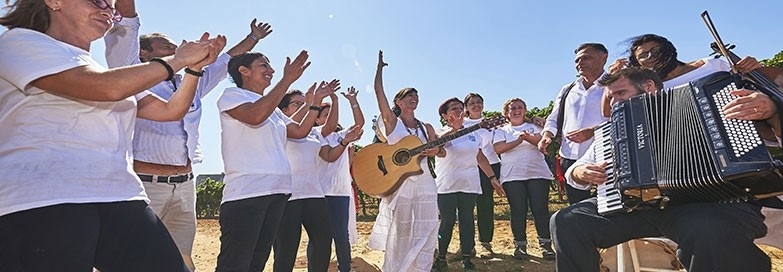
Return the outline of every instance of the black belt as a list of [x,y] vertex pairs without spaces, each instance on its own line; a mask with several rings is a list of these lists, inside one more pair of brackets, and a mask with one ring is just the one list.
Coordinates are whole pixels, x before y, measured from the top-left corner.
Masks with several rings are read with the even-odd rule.
[[188,181],[194,178],[192,172],[187,174],[172,176],[147,175],[139,174],[138,176],[143,182],[147,182],[168,183],[180,183]]

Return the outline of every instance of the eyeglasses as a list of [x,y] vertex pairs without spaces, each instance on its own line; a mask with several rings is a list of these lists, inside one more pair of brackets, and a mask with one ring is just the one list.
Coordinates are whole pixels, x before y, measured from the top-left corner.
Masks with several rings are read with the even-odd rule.
[[115,8],[111,6],[107,0],[89,0],[92,4],[99,8],[103,10],[109,9],[112,13],[112,17],[111,19],[115,22],[119,22],[123,19],[121,15]]
[[656,56],[660,53],[660,48],[661,47],[657,46],[649,50],[638,54],[636,56],[637,61],[646,60]]

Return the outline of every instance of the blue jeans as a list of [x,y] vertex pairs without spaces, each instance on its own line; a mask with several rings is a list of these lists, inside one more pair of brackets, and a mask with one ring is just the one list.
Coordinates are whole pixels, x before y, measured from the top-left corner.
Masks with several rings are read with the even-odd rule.
[[350,196],[326,196],[327,203],[331,218],[331,223],[333,239],[335,246],[335,251],[338,263],[338,270],[342,272],[346,272],[351,270],[351,246],[349,240],[348,224],[349,222],[349,212]]

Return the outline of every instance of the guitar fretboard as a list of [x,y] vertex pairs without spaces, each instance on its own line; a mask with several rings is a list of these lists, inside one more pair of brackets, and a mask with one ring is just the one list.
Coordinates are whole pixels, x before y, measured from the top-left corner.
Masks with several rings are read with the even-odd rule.
[[417,155],[423,151],[427,149],[435,147],[446,143],[450,141],[465,135],[478,129],[481,128],[481,123],[479,123],[463,129],[451,134],[446,135],[438,139],[421,145],[410,150],[411,155]]

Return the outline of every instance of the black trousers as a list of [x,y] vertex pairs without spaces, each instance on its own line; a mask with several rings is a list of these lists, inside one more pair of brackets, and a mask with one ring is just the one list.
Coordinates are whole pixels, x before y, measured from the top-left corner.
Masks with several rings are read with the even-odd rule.
[[[569,204],[573,205],[574,204],[580,202],[593,196],[589,190],[582,190],[574,188],[566,183],[565,189]],[[574,160],[563,158],[561,156],[560,162],[563,173],[569,169],[576,161]]]
[[710,271],[771,271],[770,258],[754,244],[754,239],[766,235],[766,228],[758,205],[743,203],[722,204],[718,203],[695,203],[669,207],[664,210],[647,210],[603,216],[597,214],[596,197],[567,207],[559,211],[552,216],[550,225],[557,255],[557,271],[599,271],[599,255],[596,248],[607,248],[632,239],[664,236],[679,244],[678,256],[689,272]]
[[540,242],[550,242],[548,199],[551,181],[544,179],[531,179],[529,180],[503,182],[503,187],[506,193],[510,208],[510,220],[513,236],[517,245],[526,244],[526,220],[529,207],[534,219],[534,223],[538,236]]
[[144,201],[129,201],[125,202],[74,204],[62,204],[28,210],[0,216],[0,271],[17,272],[26,271],[91,271],[94,267],[104,272],[127,271],[189,271],[169,233],[154,213]]
[[[492,242],[494,233],[494,190],[489,179],[479,167],[480,178],[482,193],[478,195],[476,202],[476,218],[479,237],[479,241],[486,243]],[[491,165],[492,170],[494,175],[498,178],[500,177],[500,171],[501,163],[496,163]]]
[[332,234],[329,209],[325,198],[308,198],[289,201],[286,206],[281,225],[277,233],[276,240],[274,244],[274,260],[273,271],[292,271],[294,267],[297,253],[300,242],[302,226],[304,226],[309,238],[307,248],[308,271],[327,271],[331,255]]
[[459,232],[461,252],[463,256],[470,256],[475,245],[475,229],[473,211],[476,202],[477,194],[473,193],[467,193],[457,192],[459,193],[439,194],[437,201],[441,220],[438,232],[438,256],[444,259],[451,240],[454,226],[457,221],[459,222]]
[[237,272],[262,271],[267,261],[288,199],[291,194],[275,194],[264,196],[256,197],[223,203],[220,208],[220,216],[219,220],[221,231],[220,244],[220,252],[217,259],[216,272]]

